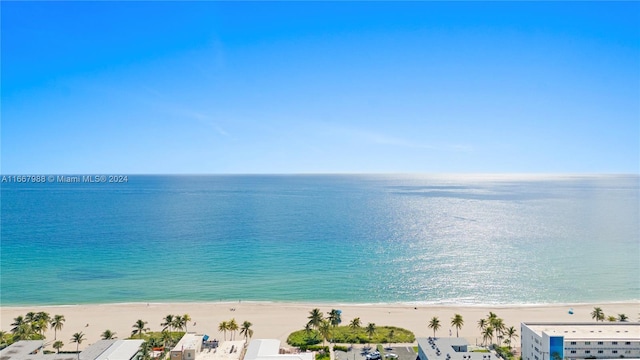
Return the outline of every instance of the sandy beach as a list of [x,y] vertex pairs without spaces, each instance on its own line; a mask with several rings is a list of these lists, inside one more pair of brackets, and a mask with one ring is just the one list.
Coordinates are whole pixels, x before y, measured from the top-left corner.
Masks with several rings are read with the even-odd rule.
[[[459,334],[473,344],[481,341],[477,325],[478,320],[492,311],[504,320],[507,327],[515,326],[519,334],[520,322],[553,321],[567,321],[583,322],[592,321],[590,313],[595,305],[601,307],[606,315],[626,314],[631,321],[638,321],[640,302],[514,306],[481,306],[376,304],[371,305],[251,302],[220,302],[214,303],[142,303],[48,306],[0,307],[2,331],[10,331],[13,319],[30,311],[64,315],[66,319],[63,329],[57,333],[57,338],[65,343],[65,350],[75,350],[75,345],[69,341],[73,333],[83,331],[86,341],[81,344],[81,349],[101,339],[101,333],[107,329],[115,332],[118,338],[130,337],[133,324],[139,319],[146,321],[151,331],[160,331],[164,317],[169,314],[178,315],[189,314],[192,319],[188,325],[188,331],[208,335],[212,338],[223,339],[223,334],[218,331],[218,323],[234,318],[239,324],[246,320],[253,324],[254,338],[278,338],[284,343],[290,332],[303,328],[310,310],[317,307],[326,314],[331,309],[342,309],[342,320],[344,324],[359,316],[364,326],[369,323],[397,326],[412,330],[417,337],[430,336],[433,332],[426,325],[433,316],[439,317],[442,327],[436,334],[447,337],[450,328],[455,337],[455,329],[450,326],[451,319],[456,312],[463,316],[465,324]],[[54,332],[50,329],[46,334],[47,340],[53,340]],[[574,315],[568,313],[569,308],[573,309]]]

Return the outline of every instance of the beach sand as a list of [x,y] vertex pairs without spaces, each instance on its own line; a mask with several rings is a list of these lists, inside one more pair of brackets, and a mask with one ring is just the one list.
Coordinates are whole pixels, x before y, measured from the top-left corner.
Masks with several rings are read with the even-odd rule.
[[[99,340],[103,331],[107,329],[115,331],[118,338],[130,337],[134,323],[139,319],[146,320],[151,331],[161,331],[164,317],[170,314],[176,315],[189,314],[192,319],[188,325],[188,331],[208,335],[212,338],[223,339],[223,334],[218,331],[218,323],[234,318],[240,326],[245,319],[253,324],[254,338],[273,338],[281,340],[284,347],[287,336],[292,332],[303,328],[307,321],[310,310],[317,307],[325,314],[332,309],[342,309],[342,324],[348,324],[354,317],[360,317],[363,326],[374,322],[377,326],[388,325],[402,327],[412,331],[418,337],[433,336],[433,331],[426,326],[433,316],[439,317],[442,326],[436,335],[448,337],[450,328],[454,337],[457,329],[450,327],[451,318],[457,313],[462,314],[465,324],[459,334],[473,344],[482,342],[476,323],[491,311],[503,319],[507,327],[514,326],[520,334],[520,323],[545,321],[562,322],[592,322],[590,314],[594,306],[600,306],[606,315],[626,314],[631,321],[638,321],[640,302],[548,305],[510,306],[481,306],[378,304],[369,305],[249,302],[195,303],[142,303],[48,306],[0,307],[0,328],[4,331],[10,331],[13,319],[30,311],[36,312],[43,311],[51,315],[60,314],[66,318],[63,329],[57,333],[57,338],[65,343],[63,350],[75,350],[75,345],[70,340],[73,333],[83,331],[86,340],[80,345],[82,349]],[[50,329],[46,332],[47,341],[54,340],[54,331]],[[567,312],[571,308],[574,312],[573,316]]]

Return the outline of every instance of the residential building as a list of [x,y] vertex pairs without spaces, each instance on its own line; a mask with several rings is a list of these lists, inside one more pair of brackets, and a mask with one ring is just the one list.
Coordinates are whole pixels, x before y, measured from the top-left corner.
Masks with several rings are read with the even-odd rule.
[[521,323],[521,351],[523,360],[554,360],[567,359],[571,360],[586,359],[601,359],[640,358],[640,323],[622,322],[597,322],[592,323]]

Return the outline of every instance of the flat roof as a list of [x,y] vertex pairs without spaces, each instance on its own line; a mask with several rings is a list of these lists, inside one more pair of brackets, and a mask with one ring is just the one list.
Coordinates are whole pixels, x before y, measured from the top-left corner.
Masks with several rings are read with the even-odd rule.
[[[434,338],[431,337],[427,338],[418,338],[417,340],[418,344],[429,360],[499,360],[489,353],[473,352],[460,352],[455,350],[454,347],[468,347],[469,343],[464,338],[454,337],[440,337]],[[438,354],[438,349],[441,352]]]
[[80,353],[79,358],[81,360],[94,360],[98,358],[102,354],[110,348],[117,340],[113,339],[111,340],[99,340],[92,344]]
[[145,342],[142,340],[116,340],[111,346],[98,356],[93,359],[96,360],[129,360],[135,356],[139,352],[140,346]]
[[172,351],[181,351],[189,349],[196,349],[198,344],[202,342],[204,335],[197,335],[194,333],[186,333],[175,346]]
[[46,354],[41,351],[34,353],[43,346],[44,342],[41,340],[34,340],[24,341],[19,341],[0,351],[0,360],[79,360],[108,360],[129,360],[138,352],[140,345],[145,341],[139,340],[100,340],[80,352],[80,354],[59,353]]
[[565,339],[572,340],[624,340],[628,341],[640,339],[640,323],[624,322],[601,322],[599,323],[591,322],[585,323],[521,323],[541,337],[543,332],[551,336],[564,336]]
[[313,360],[313,352],[293,354],[279,354],[280,346],[280,341],[275,339],[253,339],[250,343],[245,354],[244,360]]

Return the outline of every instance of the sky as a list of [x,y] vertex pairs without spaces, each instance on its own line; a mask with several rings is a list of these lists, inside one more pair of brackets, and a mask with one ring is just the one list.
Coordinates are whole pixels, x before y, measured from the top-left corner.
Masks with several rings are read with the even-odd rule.
[[154,2],[0,2],[1,21],[1,174],[94,174],[417,173],[640,173],[640,2]]

